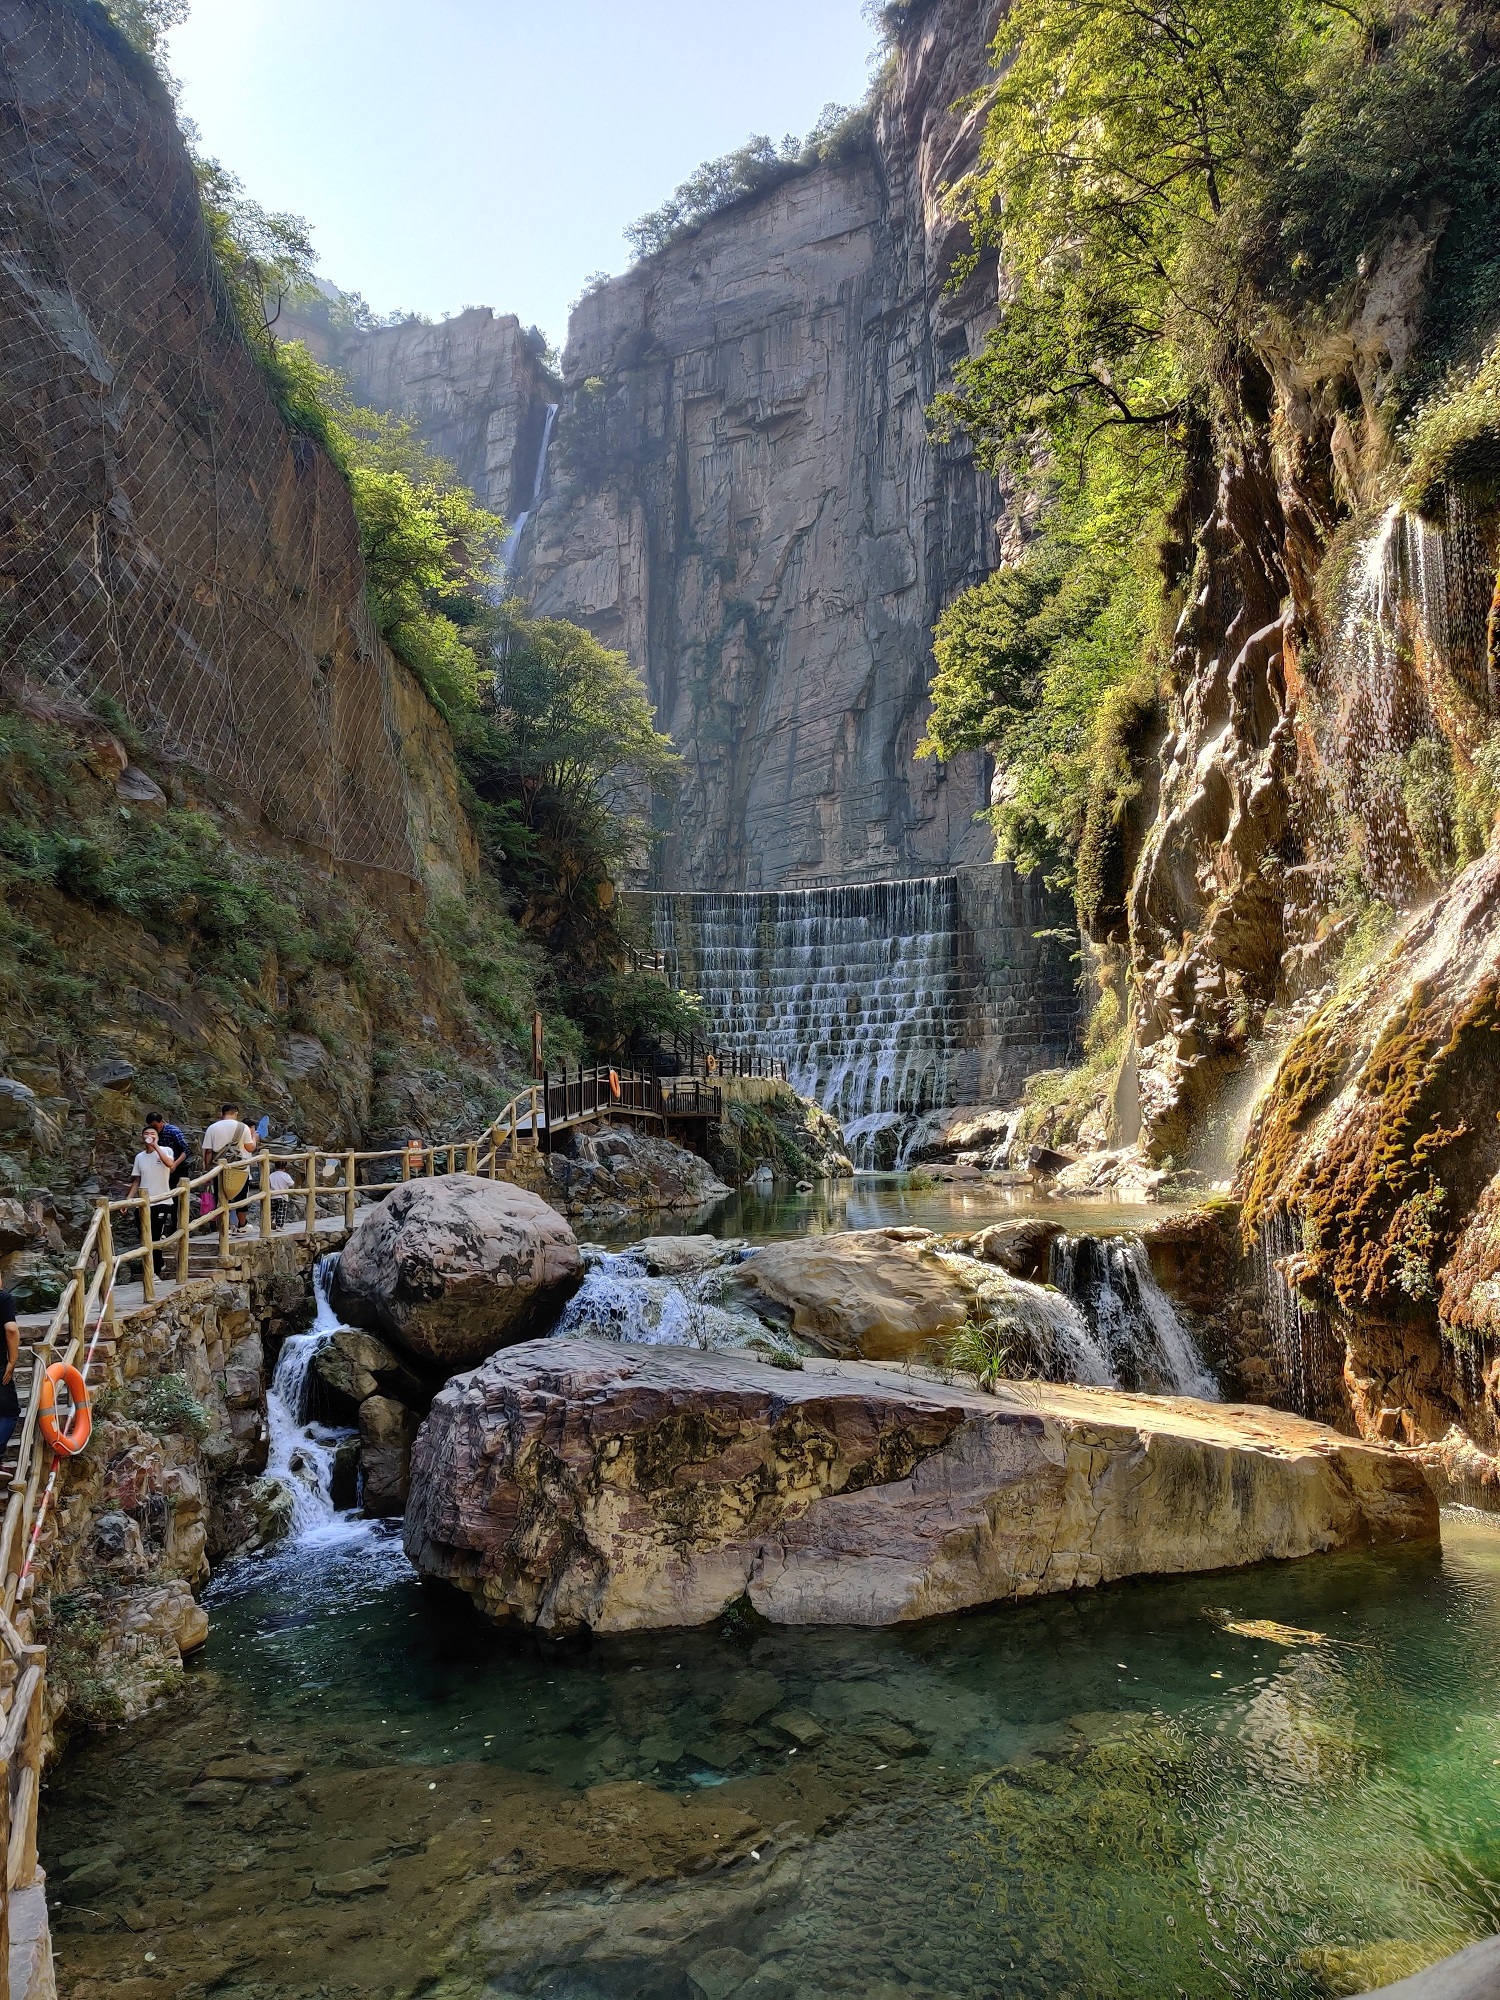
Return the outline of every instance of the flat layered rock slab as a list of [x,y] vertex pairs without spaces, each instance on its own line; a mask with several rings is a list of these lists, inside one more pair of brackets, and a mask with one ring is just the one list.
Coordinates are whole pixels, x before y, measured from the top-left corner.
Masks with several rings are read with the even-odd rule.
[[1042,1383],[1005,1384],[993,1395],[870,1364],[811,1360],[794,1372],[736,1354],[635,1348],[585,1339],[532,1341],[500,1353],[442,1390],[414,1447],[405,1547],[419,1570],[462,1587],[489,1616],[551,1630],[622,1631],[706,1624],[741,1597],[778,1623],[884,1625],[1140,1575],[1205,1572],[1359,1546],[1437,1538],[1438,1510],[1420,1466],[1408,1456],[1278,1411]]

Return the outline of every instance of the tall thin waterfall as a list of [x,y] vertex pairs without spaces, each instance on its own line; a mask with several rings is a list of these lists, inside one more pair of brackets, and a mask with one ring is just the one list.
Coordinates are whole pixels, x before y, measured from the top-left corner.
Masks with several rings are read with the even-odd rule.
[[[729,1052],[757,1050],[786,1058],[793,1087],[824,1105],[838,1118],[857,1166],[897,1166],[924,1112],[951,1102],[952,1059],[963,1046],[974,976],[963,967],[956,883],[951,876],[810,890],[695,896],[694,980],[721,1047]],[[670,898],[658,902],[658,944],[670,954],[676,949]]]
[[1290,1403],[1301,1415],[1322,1416],[1338,1403],[1345,1355],[1344,1344],[1324,1313],[1304,1299],[1294,1280],[1295,1265],[1302,1248],[1300,1223],[1278,1210],[1262,1220],[1257,1233],[1257,1256],[1268,1323]]
[[501,559],[503,575],[508,579],[512,573],[522,534],[531,515],[540,501],[545,480],[546,463],[559,406],[553,403],[546,408],[539,452],[528,506],[518,514],[502,546]]

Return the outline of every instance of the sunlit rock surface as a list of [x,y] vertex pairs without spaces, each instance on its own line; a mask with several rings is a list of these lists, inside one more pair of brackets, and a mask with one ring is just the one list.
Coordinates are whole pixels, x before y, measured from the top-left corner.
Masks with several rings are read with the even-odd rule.
[[460,1586],[491,1616],[553,1630],[613,1631],[704,1624],[742,1597],[773,1623],[883,1625],[1141,1574],[1216,1570],[1352,1546],[1436,1537],[1438,1511],[1418,1464],[1282,1413],[1036,1383],[1004,1385],[994,1396],[867,1365],[809,1361],[795,1372],[732,1356],[559,1340],[517,1346],[446,1386],[414,1447],[405,1546],[420,1570]]
[[581,1261],[572,1230],[557,1211],[527,1189],[467,1174],[409,1182],[363,1213],[339,1259],[331,1294],[336,1311],[351,1324],[388,1335],[419,1360],[441,1370],[468,1367],[501,1345],[540,1330],[561,1307],[581,1276]]

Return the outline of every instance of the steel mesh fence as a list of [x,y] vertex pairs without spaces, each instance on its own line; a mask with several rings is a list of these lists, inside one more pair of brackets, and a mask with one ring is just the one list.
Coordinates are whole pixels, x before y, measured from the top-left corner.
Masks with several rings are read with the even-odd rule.
[[179,771],[183,790],[248,814],[337,861],[415,874],[392,676],[403,672],[384,650],[364,604],[357,531],[344,482],[321,451],[285,425],[218,277],[190,163],[165,88],[94,10],[76,0],[0,0],[0,679],[11,693],[32,684],[65,702],[107,696]]

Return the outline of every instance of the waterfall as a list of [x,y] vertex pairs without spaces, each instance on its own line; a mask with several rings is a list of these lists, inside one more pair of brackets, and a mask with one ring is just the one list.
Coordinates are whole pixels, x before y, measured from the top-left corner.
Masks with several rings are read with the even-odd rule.
[[542,495],[548,453],[559,406],[552,403],[546,407],[540,447],[534,473],[532,488],[527,507],[518,514],[502,546],[501,557],[502,572],[507,580],[512,573],[522,534]]
[[1487,625],[1494,567],[1472,508],[1460,494],[1450,494],[1443,528],[1402,510],[1398,502],[1389,506],[1351,564],[1341,618],[1317,699],[1328,761],[1340,782],[1343,809],[1363,821],[1370,887],[1400,902],[1411,883],[1413,856],[1397,763],[1419,737],[1438,734],[1441,697],[1434,701],[1433,668],[1439,663],[1473,701],[1488,706]]
[[[758,1052],[785,1058],[793,1087],[837,1116],[855,1164],[864,1168],[902,1166],[924,1113],[952,1102],[952,1060],[965,1045],[975,977],[961,950],[957,886],[952,876],[807,890],[694,895],[695,957],[690,982],[701,995],[720,1047],[729,1052]],[[657,898],[659,948],[674,953],[672,898]]]
[[1319,1416],[1338,1403],[1344,1360],[1344,1346],[1321,1311],[1305,1302],[1294,1281],[1295,1265],[1302,1252],[1300,1224],[1286,1213],[1273,1212],[1258,1227],[1256,1250],[1269,1329],[1291,1406],[1302,1415]]
[[1218,1400],[1218,1386],[1151,1270],[1148,1253],[1140,1238],[1131,1234],[1107,1237],[1059,1235],[1049,1251],[1049,1281],[1079,1307],[1104,1355],[1107,1381],[1126,1389]]
[[266,1397],[270,1446],[267,1472],[286,1488],[293,1500],[293,1540],[326,1539],[330,1534],[361,1532],[370,1524],[337,1513],[331,1499],[333,1464],[338,1447],[351,1433],[308,1421],[309,1379],[314,1358],[343,1325],[329,1304],[328,1287],[336,1257],[324,1256],[313,1270],[316,1310],[313,1325],[306,1333],[287,1337],[282,1346]]
[[750,1346],[783,1348],[787,1343],[769,1331],[751,1311],[726,1307],[721,1301],[728,1268],[721,1265],[693,1275],[674,1278],[649,1276],[640,1258],[628,1252],[590,1255],[583,1285],[565,1308],[552,1337],[602,1337],[633,1345],[693,1347],[706,1350],[731,1350]]

